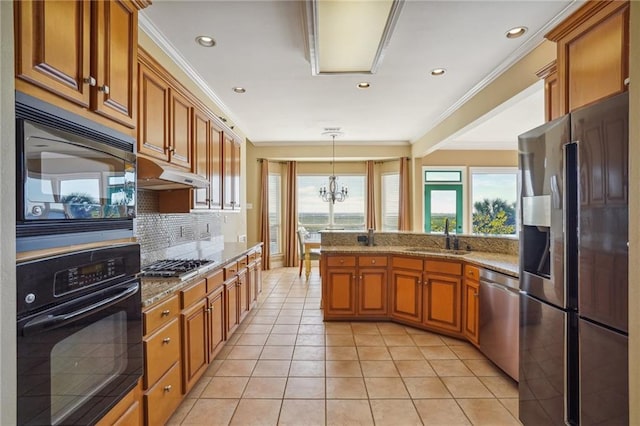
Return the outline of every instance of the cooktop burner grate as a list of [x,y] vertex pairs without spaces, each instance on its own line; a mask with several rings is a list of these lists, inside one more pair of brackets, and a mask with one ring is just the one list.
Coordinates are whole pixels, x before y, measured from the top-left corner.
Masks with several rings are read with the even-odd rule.
[[215,263],[214,261],[205,259],[164,259],[156,262],[144,268],[140,275],[141,277],[162,278],[177,278],[181,280],[185,280],[205,271]]

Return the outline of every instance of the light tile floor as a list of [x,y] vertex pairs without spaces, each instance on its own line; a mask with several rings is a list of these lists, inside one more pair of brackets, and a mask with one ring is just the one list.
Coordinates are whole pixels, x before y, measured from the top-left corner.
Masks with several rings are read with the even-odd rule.
[[517,425],[518,393],[516,383],[497,368],[470,343],[388,322],[324,322],[319,307],[321,292],[320,279],[315,268],[308,281],[297,276],[297,268],[280,268],[263,273],[263,292],[258,305],[239,327],[170,420],[169,425],[284,425]]

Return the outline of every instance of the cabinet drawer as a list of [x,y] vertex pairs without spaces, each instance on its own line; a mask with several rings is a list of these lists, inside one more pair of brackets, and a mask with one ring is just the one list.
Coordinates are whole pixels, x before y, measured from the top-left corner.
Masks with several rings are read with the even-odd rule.
[[453,262],[439,261],[427,259],[425,262],[425,272],[433,272],[446,274],[457,275],[462,275],[462,264],[458,262]]
[[238,269],[240,269],[245,268],[248,264],[248,256],[244,256],[238,260]]
[[144,330],[144,335],[148,335],[152,333],[157,329],[166,324],[174,318],[176,317],[180,309],[178,295],[176,294],[164,300],[143,312]]
[[415,270],[421,271],[423,268],[423,259],[419,258],[403,257],[393,257],[392,264],[393,268],[397,268]]
[[465,265],[465,277],[472,280],[479,281],[479,268],[469,265]]
[[204,279],[180,291],[181,306],[183,309],[204,298],[207,292],[207,284],[206,279]]
[[362,267],[363,266],[378,266],[382,267],[387,266],[387,256],[358,256],[358,266]]
[[207,294],[208,294],[215,289],[223,284],[224,278],[224,271],[221,269],[212,273],[206,277],[206,290]]
[[147,338],[143,339],[143,343],[145,356],[145,365],[144,384],[146,389],[152,386],[169,368],[174,363],[180,359],[180,331],[179,322],[176,317],[168,324]]
[[238,268],[238,263],[236,262],[232,262],[224,266],[223,271],[224,269],[224,280],[227,280],[233,276],[237,274]]
[[356,260],[355,256],[329,256],[327,259],[327,266],[332,267],[338,267],[342,266],[349,267],[356,267]]
[[163,377],[149,390],[144,395],[147,425],[163,425],[168,420],[180,403],[182,399],[181,390],[181,385],[180,362],[175,362]]

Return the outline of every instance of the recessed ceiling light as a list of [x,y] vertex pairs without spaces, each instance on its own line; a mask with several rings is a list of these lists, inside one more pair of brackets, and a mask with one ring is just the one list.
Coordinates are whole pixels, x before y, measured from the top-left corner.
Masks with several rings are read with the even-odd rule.
[[233,87],[232,91],[233,90],[236,94],[237,93],[241,94],[246,92],[246,89],[242,87]]
[[506,36],[506,37],[511,39],[520,37],[520,36],[524,35],[527,30],[527,28],[522,26],[520,27],[515,27],[507,31]]
[[357,87],[361,89],[366,89],[371,87],[370,83],[366,82],[361,82],[357,84]]
[[436,68],[431,71],[431,75],[436,76],[440,76],[444,74],[445,74],[446,70],[443,68]]
[[212,37],[208,36],[204,36],[202,35],[195,38],[196,42],[200,45],[204,47],[212,47],[216,45],[215,41]]

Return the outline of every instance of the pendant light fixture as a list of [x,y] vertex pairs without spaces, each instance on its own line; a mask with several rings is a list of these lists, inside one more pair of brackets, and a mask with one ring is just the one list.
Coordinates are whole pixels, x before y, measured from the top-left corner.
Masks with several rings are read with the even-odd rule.
[[337,178],[335,175],[335,138],[343,133],[336,131],[330,131],[322,133],[332,136],[332,173],[329,177],[329,184],[327,190],[327,186],[322,186],[319,191],[319,195],[323,201],[335,204],[336,201],[341,202],[345,201],[348,194],[348,188],[344,185],[338,191],[337,184]]

